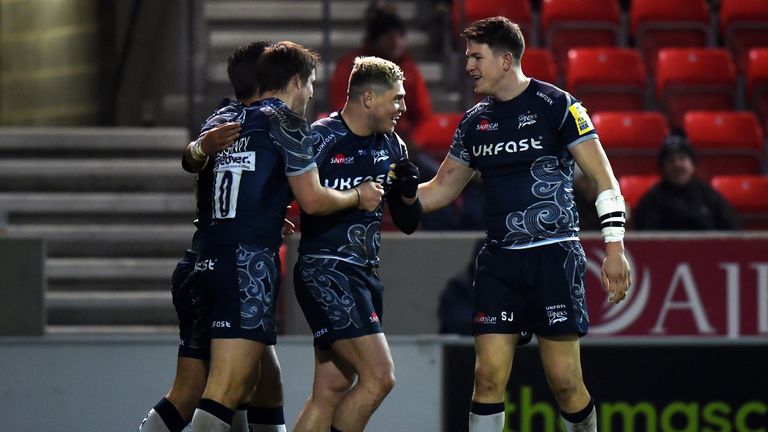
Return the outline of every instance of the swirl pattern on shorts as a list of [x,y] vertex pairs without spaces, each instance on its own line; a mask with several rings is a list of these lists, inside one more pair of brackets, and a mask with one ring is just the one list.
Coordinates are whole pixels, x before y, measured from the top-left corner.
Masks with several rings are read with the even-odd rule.
[[347,261],[360,265],[378,265],[379,260],[378,255],[381,241],[380,226],[380,222],[376,221],[367,225],[359,224],[352,225],[347,232],[348,243],[338,248],[338,252],[349,255]]
[[564,268],[566,276],[570,284],[570,290],[575,322],[577,323],[582,331],[586,333],[589,320],[585,292],[586,255],[580,242],[576,241],[566,241],[558,243],[569,252],[564,262]]
[[245,245],[240,244],[236,253],[237,273],[241,304],[240,308],[241,324],[242,329],[252,329],[261,328],[267,331],[274,331],[276,327],[274,316],[275,299],[275,290],[277,279],[277,266],[275,260],[275,253],[270,249]]
[[338,260],[325,258],[301,257],[301,277],[314,300],[320,304],[327,313],[333,328],[337,330],[346,328],[351,325],[356,328],[361,326],[361,321],[354,298],[349,294],[349,280],[347,276],[335,269]]

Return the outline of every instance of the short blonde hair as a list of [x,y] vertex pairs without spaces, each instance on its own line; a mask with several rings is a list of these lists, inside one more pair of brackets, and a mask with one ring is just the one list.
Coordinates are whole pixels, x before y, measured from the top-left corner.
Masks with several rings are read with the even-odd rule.
[[348,96],[352,98],[358,97],[370,88],[374,88],[374,91],[381,90],[388,90],[394,87],[398,81],[404,81],[405,77],[400,67],[396,64],[388,60],[373,56],[362,56],[355,59],[349,80]]

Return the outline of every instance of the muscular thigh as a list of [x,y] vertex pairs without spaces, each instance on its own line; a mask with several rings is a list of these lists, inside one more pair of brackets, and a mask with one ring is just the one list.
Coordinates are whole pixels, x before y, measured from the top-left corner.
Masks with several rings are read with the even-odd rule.
[[295,294],[314,335],[315,345],[327,350],[334,341],[378,333],[382,332],[381,321],[383,313],[382,304],[382,284],[375,270],[333,259],[301,257],[294,270]]

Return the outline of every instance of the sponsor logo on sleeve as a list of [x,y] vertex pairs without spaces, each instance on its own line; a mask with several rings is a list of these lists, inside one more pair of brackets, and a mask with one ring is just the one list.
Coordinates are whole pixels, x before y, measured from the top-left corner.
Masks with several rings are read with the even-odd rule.
[[595,129],[587,113],[587,110],[580,104],[582,103],[577,102],[572,105],[568,108],[576,123],[579,135],[583,135]]

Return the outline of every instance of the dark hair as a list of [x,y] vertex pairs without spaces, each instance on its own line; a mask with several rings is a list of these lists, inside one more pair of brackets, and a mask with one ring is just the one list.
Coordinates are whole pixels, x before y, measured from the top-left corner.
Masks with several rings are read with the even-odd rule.
[[266,48],[258,61],[256,69],[256,79],[259,84],[260,93],[284,89],[297,73],[301,81],[305,83],[319,62],[318,54],[298,44],[288,41],[283,41]]
[[258,83],[256,77],[256,66],[259,58],[266,48],[273,43],[269,41],[256,41],[244,46],[237,48],[230,56],[228,60],[227,73],[237,99],[243,100],[251,98],[258,93]]
[[675,154],[682,153],[690,157],[695,164],[697,160],[697,155],[694,149],[686,140],[685,136],[677,135],[671,135],[666,138],[659,152],[657,161],[659,169],[663,169],[663,166],[666,160]]
[[395,11],[387,8],[375,7],[366,13],[366,22],[365,43],[370,43],[374,41],[384,34],[388,33],[389,31],[396,30],[402,34],[405,34],[405,27],[402,20]]
[[518,65],[525,49],[525,44],[523,36],[519,26],[505,17],[501,16],[487,18],[473,22],[470,26],[461,33],[461,36],[476,43],[486,44],[495,52],[511,52]]

